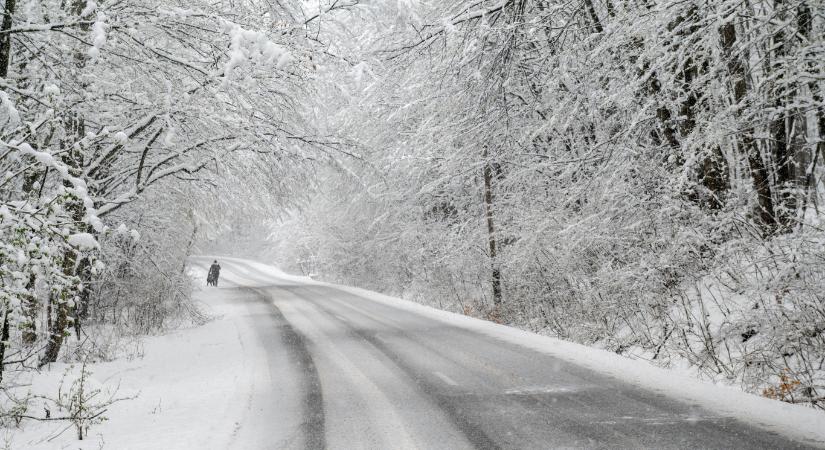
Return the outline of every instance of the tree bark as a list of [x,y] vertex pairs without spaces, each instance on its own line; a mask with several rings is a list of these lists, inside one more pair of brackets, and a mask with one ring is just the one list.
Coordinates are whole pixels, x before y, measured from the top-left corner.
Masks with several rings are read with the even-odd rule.
[[[6,78],[8,74],[8,70],[11,59],[11,45],[12,33],[4,33],[0,35],[0,78]],[[11,29],[13,22],[13,17],[16,7],[16,0],[5,0],[2,23],[0,30],[5,31]]]
[[5,368],[4,361],[7,344],[10,336],[9,329],[9,323],[10,305],[7,303],[5,306],[4,316],[2,328],[2,332],[0,334],[0,382],[2,382],[4,369]]
[[23,312],[25,317],[25,321],[22,325],[22,340],[24,345],[31,346],[35,344],[37,337],[36,330],[37,332],[37,312],[38,308],[37,299],[33,293],[36,280],[36,275],[31,273],[26,288],[29,293],[23,299]]
[[[779,114],[770,123],[769,129],[775,164],[775,181],[777,189],[777,232],[790,232],[793,228],[800,205],[798,190],[804,177],[799,175],[805,172],[805,164],[809,159],[805,147],[805,139],[807,131],[804,115],[798,108],[791,106],[798,95],[799,87],[795,80],[786,78],[787,58],[790,53],[791,36],[786,35],[785,27],[780,27],[773,36],[770,70],[775,74],[774,81],[775,85],[772,94],[772,106]],[[797,30],[803,33],[808,21],[803,18],[807,10],[803,8],[798,10],[797,25],[803,29]],[[785,7],[784,0],[775,0],[775,6],[780,20],[784,21],[787,17],[782,12]]]
[[[68,303],[74,299],[68,297],[73,290],[67,288],[60,292],[54,305],[55,315],[50,327],[49,338],[44,353],[40,361],[40,366],[56,361],[68,329],[71,310],[73,320],[78,320],[77,307],[71,308]],[[83,156],[74,146],[74,140],[85,135],[85,125],[82,119],[75,114],[69,113],[65,123],[66,133],[66,139],[60,146],[65,150],[61,160],[69,167],[70,174],[78,177],[83,166],[82,162]],[[82,279],[84,275],[80,272],[84,262],[78,260],[79,255],[73,250],[66,250],[63,256],[62,270],[65,276],[70,277],[78,276]],[[82,223],[84,215],[84,207],[80,199],[74,198],[67,202],[66,209],[71,215],[72,221],[77,224]],[[82,285],[80,293],[81,301],[86,287]],[[79,333],[79,324],[75,324],[75,330]]]
[[[798,174],[799,184],[803,187],[805,194],[802,198],[804,202],[803,207],[808,208],[808,195],[815,195],[815,167],[819,158],[825,158],[825,103],[822,91],[818,83],[811,80],[807,85],[810,98],[817,107],[813,112],[814,124],[813,135],[810,140],[815,145],[810,145],[807,149],[807,159],[800,165]],[[813,25],[813,13],[807,2],[802,1],[797,8],[797,18],[798,34],[807,42],[811,42],[811,37]],[[815,63],[809,63],[809,70],[816,70]],[[804,114],[800,114],[801,115],[804,121]]]
[[91,291],[90,286],[92,281],[91,264],[89,257],[84,257],[79,262],[75,271],[76,275],[80,278],[82,288],[78,296],[78,299],[73,308],[73,323],[77,339],[80,339],[82,321],[88,317],[90,298],[91,300]]
[[[64,289],[55,296],[50,297],[50,305],[53,305],[54,317],[50,322],[49,329],[49,336],[44,353],[41,358],[39,364],[40,367],[53,362],[56,362],[65,337],[68,329],[69,319],[69,304],[70,298],[68,298],[69,291]],[[75,252],[71,251],[67,251],[64,255],[62,269],[65,274],[73,274],[77,256]]]
[[584,0],[584,3],[590,17],[595,33],[603,33],[603,28],[602,24],[597,14],[594,6],[592,0]]
[[483,169],[485,212],[487,225],[488,241],[491,264],[491,280],[493,295],[493,301],[495,306],[501,305],[502,301],[501,274],[499,265],[497,259],[497,240],[495,234],[493,203],[493,191],[492,187],[493,171],[491,164],[487,158],[488,154],[486,147],[484,153],[485,164]]
[[[55,305],[56,313],[51,325],[49,332],[49,338],[43,355],[40,360],[39,365],[41,367],[56,361],[60,351],[68,326],[68,304],[69,300],[65,291],[60,293]],[[73,258],[71,263],[73,266]]]
[[[754,188],[757,195],[758,205],[758,224],[764,235],[772,234],[776,228],[776,222],[770,177],[759,149],[753,137],[754,130],[751,126],[742,130],[738,139],[741,150],[747,157]],[[746,68],[742,58],[735,54],[734,47],[738,37],[734,23],[726,23],[720,27],[720,38],[723,54],[727,61],[728,72],[731,77],[731,86],[733,102],[736,110],[736,117],[741,118],[741,108],[748,91]]]

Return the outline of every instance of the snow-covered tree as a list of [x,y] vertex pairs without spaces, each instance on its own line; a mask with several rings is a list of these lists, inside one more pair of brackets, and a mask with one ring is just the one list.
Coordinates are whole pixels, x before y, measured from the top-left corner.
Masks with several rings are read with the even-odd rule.
[[[597,0],[579,2],[487,0],[385,6],[382,24],[369,28],[358,38],[367,52],[348,78],[339,81],[346,95],[330,94],[344,111],[330,118],[338,132],[359,144],[364,164],[349,163],[329,176],[314,198],[284,226],[303,227],[302,252],[314,254],[323,275],[516,324],[620,352],[638,354],[667,364],[686,360],[706,375],[733,379],[750,389],[792,401],[822,405],[823,373],[814,363],[825,354],[824,317],[820,307],[824,267],[817,257],[823,241],[821,222],[823,140],[824,21],[821,5],[807,0],[622,2]],[[791,393],[772,388],[789,377],[799,382]]]
[[[193,233],[163,219],[194,217],[197,206],[214,205],[214,197],[241,192],[237,187],[269,189],[267,196],[247,197],[243,205],[289,195],[288,180],[294,180],[310,158],[324,158],[329,149],[305,118],[308,112],[297,98],[308,95],[318,47],[309,32],[320,26],[321,17],[307,18],[301,5],[261,5],[254,2],[170,1],[6,0],[0,36],[0,292],[3,320],[0,356],[28,366],[56,361],[66,335],[81,333],[81,323],[123,297],[130,301],[151,296],[185,298],[185,273],[177,273],[189,251]],[[323,8],[324,18],[346,10],[350,5]],[[154,282],[165,287],[148,294],[140,285]],[[217,187],[227,187],[234,182],[237,189],[216,195]],[[103,314],[96,319],[122,320]],[[9,347],[18,355],[9,358]]]

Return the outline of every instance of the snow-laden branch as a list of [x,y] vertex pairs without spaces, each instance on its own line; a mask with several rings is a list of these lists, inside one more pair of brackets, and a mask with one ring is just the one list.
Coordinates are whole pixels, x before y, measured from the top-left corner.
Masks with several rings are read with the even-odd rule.
[[307,25],[312,22],[322,17],[326,14],[330,13],[334,11],[353,7],[357,6],[361,3],[360,0],[352,0],[349,2],[339,0],[335,0],[331,5],[312,15],[308,17],[304,20],[303,25]]
[[[117,142],[110,145],[100,153],[98,157],[84,168],[84,174],[87,176],[94,176],[96,172],[100,169],[105,162],[109,161],[115,157],[117,153],[123,149],[125,142]],[[127,139],[133,139],[153,124],[157,119],[157,114],[151,113],[146,116],[142,119],[123,132]]]
[[6,30],[0,30],[0,35],[22,33],[41,32],[61,30],[66,28],[85,27],[93,25],[96,21],[84,20],[77,21],[57,23],[39,24],[28,25],[17,27],[13,27]]
[[64,163],[57,160],[48,152],[36,150],[26,143],[15,145],[4,143],[2,145],[16,149],[23,155],[32,157],[45,167],[55,170],[60,175],[61,179],[71,184],[71,187],[67,190],[74,195],[83,203],[85,210],[85,216],[84,221],[94,229],[101,232],[103,225],[96,210],[94,201],[89,194],[88,186],[84,180],[75,176],[71,175],[69,167]]
[[426,32],[422,37],[419,32],[419,39],[411,43],[387,50],[381,52],[393,54],[392,59],[407,51],[414,49],[450,32],[456,27],[466,23],[480,20],[501,13],[506,8],[512,4],[513,0],[502,0],[502,1],[490,7],[474,10],[472,6],[469,6],[461,12],[449,19],[445,19],[441,25],[426,25],[420,30]]

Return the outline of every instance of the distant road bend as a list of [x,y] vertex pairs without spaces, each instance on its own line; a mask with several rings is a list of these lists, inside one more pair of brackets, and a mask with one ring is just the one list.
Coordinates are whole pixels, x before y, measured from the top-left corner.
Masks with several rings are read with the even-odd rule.
[[[262,269],[260,264],[223,258],[220,288],[225,298],[244,307],[245,324],[255,329],[260,342],[270,356],[273,389],[261,393],[256,405],[260,417],[285,416],[275,431],[260,441],[261,448],[360,449],[471,449],[630,448],[669,449],[708,448],[775,449],[808,448],[805,444],[681,402],[539,352],[329,286],[301,282]],[[207,267],[211,258],[193,258],[195,267]],[[259,426],[265,434],[268,424]]]

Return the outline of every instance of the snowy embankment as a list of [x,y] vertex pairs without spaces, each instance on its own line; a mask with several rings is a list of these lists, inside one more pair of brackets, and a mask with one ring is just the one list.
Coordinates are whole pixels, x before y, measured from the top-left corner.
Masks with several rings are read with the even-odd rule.
[[[287,424],[291,421],[262,413],[257,396],[279,388],[273,381],[284,377],[277,373],[277,364],[271,364],[271,352],[260,344],[259,331],[252,327],[250,310],[242,292],[223,289],[204,289],[195,292],[195,298],[212,320],[201,326],[177,330],[164,335],[144,338],[138,351],[111,362],[88,364],[90,375],[89,385],[101,390],[101,397],[134,397],[108,406],[104,415],[109,420],[90,427],[84,441],[77,440],[75,428],[65,421],[41,422],[24,419],[19,430],[6,430],[6,448],[25,449],[215,449],[260,447],[260,441],[271,436],[261,436],[259,424],[266,420],[266,428],[277,434],[279,424]],[[64,373],[77,374],[81,367],[53,364],[32,380],[31,392],[54,396]],[[61,411],[53,410],[52,417],[62,415]],[[284,392],[272,392],[282,398]],[[34,413],[42,417],[43,410]]]

